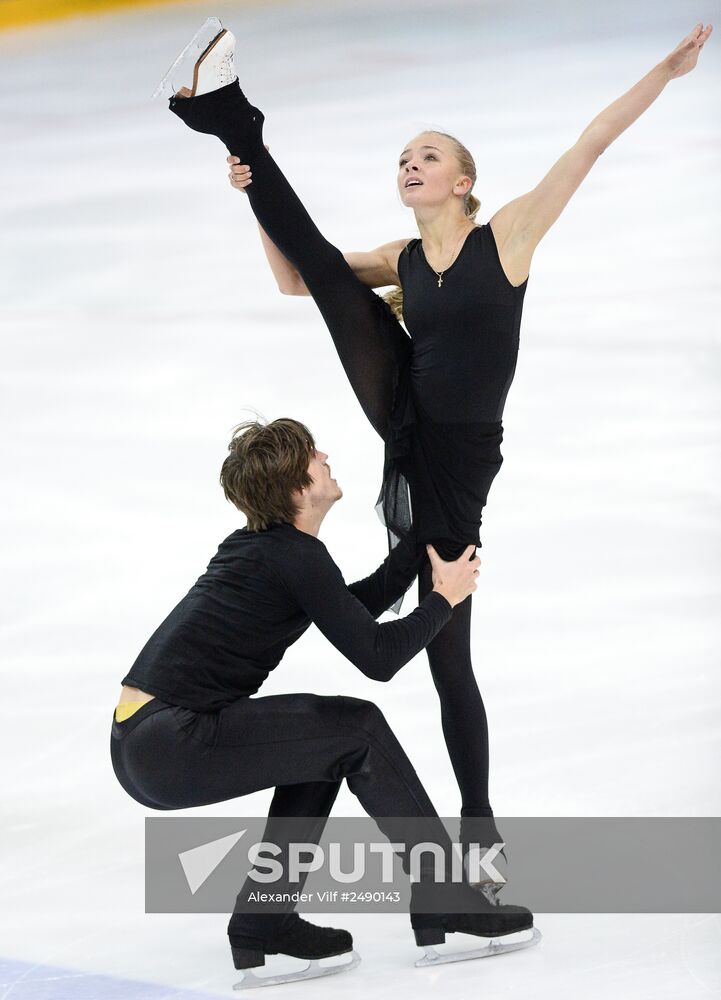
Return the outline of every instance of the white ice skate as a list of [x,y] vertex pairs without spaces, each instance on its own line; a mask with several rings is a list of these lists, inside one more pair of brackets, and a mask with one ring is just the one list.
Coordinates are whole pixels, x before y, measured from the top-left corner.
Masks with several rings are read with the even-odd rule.
[[508,935],[501,939],[490,939],[487,945],[467,950],[439,952],[435,946],[424,945],[424,957],[415,962],[415,967],[425,967],[490,957],[513,951],[526,949],[535,945],[541,940],[542,934],[537,928],[533,927],[526,931],[521,931],[513,935]]
[[216,90],[236,80],[233,62],[235,39],[231,31],[224,29],[218,17],[210,17],[202,26],[178,56],[169,69],[154,92],[153,97],[163,96],[169,98],[185,86],[191,92],[185,96],[195,97]]
[[360,955],[355,951],[351,951],[349,961],[332,965],[321,965],[321,960],[311,960],[306,968],[299,971],[275,975],[258,976],[250,969],[245,971],[241,980],[233,986],[234,991],[276,985],[328,976],[346,972],[356,968],[361,960]]

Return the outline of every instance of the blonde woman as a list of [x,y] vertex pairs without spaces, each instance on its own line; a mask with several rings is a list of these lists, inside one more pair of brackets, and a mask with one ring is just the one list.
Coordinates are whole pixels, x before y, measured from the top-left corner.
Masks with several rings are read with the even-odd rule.
[[[605,149],[649,107],[669,81],[690,72],[713,28],[700,24],[630,90],[595,117],[533,189],[501,207],[485,225],[474,221],[480,203],[472,193],[477,173],[471,154],[457,139],[438,131],[424,132],[405,143],[398,162],[397,185],[403,204],[413,209],[420,237],[394,241],[369,252],[343,254],[322,237],[262,141],[263,114],[243,96],[232,68],[233,36],[221,31],[195,64],[193,87],[183,89],[170,100],[170,108],[192,129],[216,135],[228,148],[232,185],[245,191],[259,223],[267,256],[282,293],[313,296],[327,325],[352,386],[366,415],[386,444],[380,508],[392,542],[412,535],[420,548],[430,541],[444,560],[456,559],[468,544],[480,545],[481,514],[492,482],[501,467],[502,415],[516,366],[522,310],[533,252]],[[488,734],[485,709],[472,668],[470,652],[471,597],[467,598],[427,649],[432,675],[440,698],[443,732],[461,794],[462,841],[488,843],[499,837],[492,823],[472,821],[493,815],[488,793]],[[432,589],[431,565],[426,560],[419,573],[419,601]],[[372,289],[391,285],[398,286],[386,302]],[[401,312],[410,337],[398,321]]]

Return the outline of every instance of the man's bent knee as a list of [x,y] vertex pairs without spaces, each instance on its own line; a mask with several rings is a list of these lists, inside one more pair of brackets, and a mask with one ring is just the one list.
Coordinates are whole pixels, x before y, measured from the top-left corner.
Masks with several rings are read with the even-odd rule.
[[338,696],[341,704],[341,713],[345,724],[354,729],[366,731],[376,731],[389,728],[383,712],[376,704],[370,701],[347,696]]

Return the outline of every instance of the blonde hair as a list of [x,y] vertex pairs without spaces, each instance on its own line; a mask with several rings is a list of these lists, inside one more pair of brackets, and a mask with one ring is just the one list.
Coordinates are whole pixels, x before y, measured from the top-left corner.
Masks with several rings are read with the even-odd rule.
[[[481,201],[471,193],[477,178],[476,166],[470,151],[455,137],[447,133],[434,130],[428,130],[427,134],[438,135],[447,138],[451,142],[462,173],[471,178],[472,184],[464,199],[464,209],[466,217],[475,222],[476,216],[481,206]],[[398,320],[403,321],[403,294],[401,286],[396,286],[382,297],[389,306]]]

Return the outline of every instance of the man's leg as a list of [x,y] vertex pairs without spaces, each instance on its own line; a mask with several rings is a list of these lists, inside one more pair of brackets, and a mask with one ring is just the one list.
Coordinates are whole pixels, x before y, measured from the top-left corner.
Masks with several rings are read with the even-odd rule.
[[[389,826],[387,818],[424,817],[437,818],[436,812],[411,763],[379,709],[371,702],[349,697],[293,694],[239,699],[218,713],[202,713],[171,706],[149,715],[114,742],[113,755],[117,773],[124,787],[141,801],[159,809],[178,809],[224,801],[269,787],[288,789],[277,792],[272,811],[276,817],[286,808],[297,816],[316,809],[320,817],[327,815],[343,778],[382,831],[396,840],[397,829]],[[438,836],[449,840],[440,821],[437,827]],[[132,718],[122,726],[132,726]]]
[[[431,840],[442,847],[447,858],[451,858],[451,842],[412,765],[377,706],[355,698],[300,694],[240,699],[218,713],[200,713],[170,705],[147,714],[133,727],[133,717],[113,730],[113,762],[117,776],[128,793],[157,809],[178,809],[224,801],[268,787],[323,784],[329,786],[325,793],[321,787],[308,787],[290,808],[308,807],[328,812],[343,777],[389,841],[406,843],[406,853],[400,857],[405,871],[410,875],[409,856],[414,844]],[[432,929],[434,934],[456,930],[485,935],[529,926],[530,914],[522,908],[487,908],[481,897],[466,886],[445,886],[447,905],[439,905],[437,887],[432,884],[434,868],[429,862],[421,866],[420,881],[412,886],[412,923],[416,931]],[[421,831],[407,819],[424,816],[430,821]],[[277,809],[288,808],[287,792],[279,794]],[[260,943],[266,935],[258,923]],[[444,912],[461,916],[443,918]]]
[[[291,884],[288,877],[289,867],[289,846],[292,841],[307,844],[319,844],[325,825],[340,788],[341,782],[319,781],[277,786],[272,800],[262,840],[277,846],[280,850],[276,857],[286,875],[272,886],[273,893],[302,891],[307,875],[303,874],[297,883]],[[280,927],[295,908],[293,904],[269,907],[269,911],[261,914],[248,907],[248,894],[257,888],[257,884],[247,879],[236,899],[233,915],[229,921],[228,932],[234,934],[244,934],[272,933]]]

